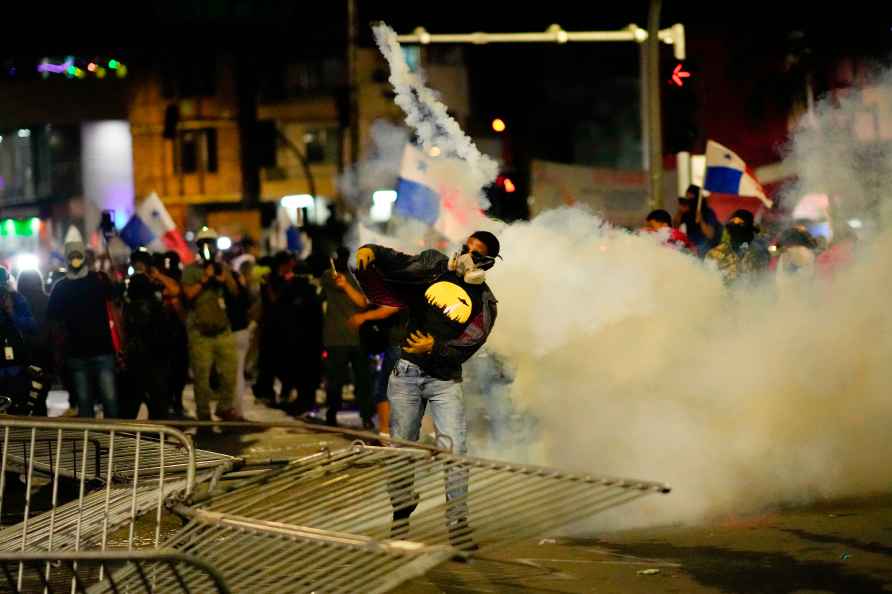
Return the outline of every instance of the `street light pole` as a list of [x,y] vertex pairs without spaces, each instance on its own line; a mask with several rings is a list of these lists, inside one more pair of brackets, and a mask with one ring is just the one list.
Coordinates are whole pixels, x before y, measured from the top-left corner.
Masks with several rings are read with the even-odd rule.
[[399,42],[426,45],[433,43],[471,43],[477,45],[493,43],[535,43],[539,42],[564,44],[570,42],[635,42],[641,46],[641,68],[642,134],[647,145],[647,153],[643,157],[649,174],[648,185],[650,200],[653,208],[662,208],[662,130],[659,69],[659,41],[672,45],[675,58],[683,61],[686,56],[684,25],[676,24],[669,28],[659,30],[661,0],[651,0],[647,31],[632,23],[623,29],[611,31],[566,31],[556,24],[552,25],[544,32],[501,33],[476,32],[467,34],[431,34],[420,26],[410,34],[396,36]]

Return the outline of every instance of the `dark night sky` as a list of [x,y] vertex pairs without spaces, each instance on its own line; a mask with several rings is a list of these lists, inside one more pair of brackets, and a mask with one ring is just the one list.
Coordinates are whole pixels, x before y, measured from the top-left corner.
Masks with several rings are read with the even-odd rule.
[[[98,1],[87,4],[9,3],[4,12],[4,35],[0,37],[0,55],[56,55],[106,49],[126,54],[147,55],[184,48],[206,51],[233,50],[261,61],[267,56],[332,54],[344,51],[347,1],[255,0],[150,0],[139,3]],[[623,137],[638,119],[638,49],[631,44],[499,45],[466,48],[472,92],[473,129],[497,114],[508,119],[514,133],[540,157],[564,161],[578,157],[593,163],[610,160],[610,154],[630,150]],[[757,79],[767,81],[763,93],[777,93],[776,84],[783,74],[763,72],[787,53],[789,31],[806,30],[817,61],[853,51],[885,58],[892,49],[892,7],[860,1],[824,7],[820,2],[751,1],[744,4],[663,0],[661,23],[664,27],[676,22],[686,23],[690,62],[717,63],[718,53],[727,52],[724,62],[731,67],[722,84],[732,85]],[[648,0],[595,1],[559,0],[521,5],[518,1],[458,0],[439,2],[412,0],[357,0],[362,44],[371,45],[369,23],[382,19],[402,33],[422,24],[431,32],[544,30],[553,22],[569,30],[611,30],[633,23],[646,28]]]

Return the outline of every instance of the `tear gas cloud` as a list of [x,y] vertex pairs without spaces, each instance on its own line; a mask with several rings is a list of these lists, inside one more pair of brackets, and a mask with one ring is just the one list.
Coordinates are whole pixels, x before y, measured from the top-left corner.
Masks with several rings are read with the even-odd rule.
[[[485,350],[466,364],[466,392],[472,411],[486,410],[489,422],[474,412],[470,423],[487,427],[470,446],[472,454],[555,466],[588,473],[664,481],[675,489],[669,496],[649,498],[596,519],[598,528],[708,519],[720,514],[756,511],[775,504],[802,503],[818,498],[860,495],[887,489],[892,479],[890,429],[892,422],[892,318],[886,301],[892,284],[892,230],[879,226],[872,240],[859,246],[858,261],[829,280],[820,280],[789,298],[780,298],[769,281],[765,286],[728,293],[716,272],[699,261],[663,246],[657,238],[612,228],[590,212],[567,208],[544,213],[532,221],[508,225],[499,232],[504,260],[489,272],[488,281],[499,301],[499,317]],[[786,151],[799,176],[790,198],[808,191],[833,192],[846,214],[873,221],[890,221],[888,203],[882,200],[892,189],[892,153],[874,147],[868,155],[846,122],[857,118],[857,97],[835,104],[821,103],[815,125],[795,130]],[[409,122],[429,143],[436,127],[429,118],[434,108],[403,108],[411,112]],[[483,179],[465,145],[457,154],[471,157],[464,173],[470,185]],[[379,28],[377,38],[395,73],[401,72],[392,44],[385,44]],[[876,84],[892,83],[889,77],[879,77]],[[423,104],[432,97],[416,94]]]

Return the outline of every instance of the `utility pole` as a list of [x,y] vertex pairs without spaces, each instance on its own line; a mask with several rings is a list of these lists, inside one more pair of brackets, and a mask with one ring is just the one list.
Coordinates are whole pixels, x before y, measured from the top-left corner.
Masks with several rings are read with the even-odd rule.
[[659,69],[659,23],[661,7],[661,0],[650,0],[648,23],[648,37],[646,41],[646,72],[642,72],[642,77],[646,81],[647,95],[647,136],[648,158],[649,195],[652,210],[663,208],[662,181],[662,128]]
[[350,148],[348,166],[353,166],[359,161],[359,146],[360,142],[359,125],[359,109],[357,63],[357,55],[358,33],[356,7],[356,0],[347,0],[348,18],[347,70],[348,82],[348,93],[349,127],[350,131],[349,140]]

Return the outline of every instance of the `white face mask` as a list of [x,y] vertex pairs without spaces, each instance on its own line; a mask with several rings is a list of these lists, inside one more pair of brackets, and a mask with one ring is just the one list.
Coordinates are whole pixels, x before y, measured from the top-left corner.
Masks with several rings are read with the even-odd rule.
[[478,269],[473,259],[472,253],[468,252],[463,254],[457,252],[451,259],[449,265],[449,269],[455,272],[460,276],[469,284],[482,284],[485,280],[486,270]]

